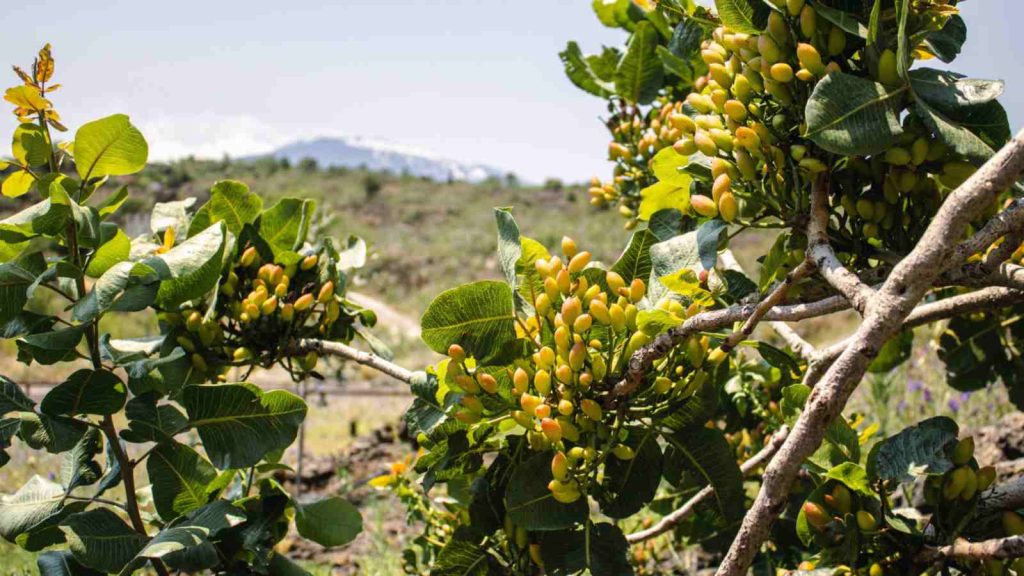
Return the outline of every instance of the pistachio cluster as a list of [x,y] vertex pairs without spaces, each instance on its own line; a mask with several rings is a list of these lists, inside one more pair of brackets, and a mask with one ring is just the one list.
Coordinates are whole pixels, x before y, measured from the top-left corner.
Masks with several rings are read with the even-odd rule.
[[299,339],[333,337],[336,328],[347,331],[356,316],[348,309],[331,276],[330,254],[327,250],[312,251],[287,264],[264,261],[255,247],[249,246],[242,251],[232,265],[226,267],[218,287],[217,296],[212,305],[185,307],[179,311],[162,313],[161,320],[174,328],[173,340],[189,354],[193,368],[202,376],[222,378],[231,367],[260,365],[266,367],[279,363],[296,376],[315,370],[319,360],[317,353],[311,351],[293,357],[288,353],[289,343]]

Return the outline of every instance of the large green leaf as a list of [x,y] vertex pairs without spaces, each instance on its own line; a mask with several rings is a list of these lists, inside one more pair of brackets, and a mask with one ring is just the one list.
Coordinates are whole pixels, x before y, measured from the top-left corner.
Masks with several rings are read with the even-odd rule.
[[410,386],[414,399],[412,404],[405,414],[404,419],[411,434],[430,433],[445,417],[445,407],[441,405],[438,397],[439,385],[437,375],[426,372],[417,372],[414,376]]
[[222,263],[226,243],[225,226],[219,223],[208,228],[163,254],[149,258],[143,262],[157,272],[161,280],[156,302],[162,307],[170,308],[189,300],[203,296],[215,286],[221,273]]
[[[1012,354],[1012,348],[1004,345],[1001,336],[1004,318],[1002,314],[989,314],[981,317],[956,317],[952,319],[939,339],[938,356],[945,365],[947,383],[955,389],[963,391],[972,391],[981,389],[994,382],[1006,371],[1014,373],[1017,356]],[[1019,330],[1024,323],[1018,321],[1011,324],[1011,330]]]
[[69,359],[74,356],[74,351],[82,339],[85,327],[81,326],[73,326],[53,331],[27,335],[16,341],[20,354],[32,359],[41,364],[50,365]]
[[79,420],[63,417],[56,417],[30,412],[21,412],[18,435],[26,444],[35,449],[45,449],[49,452],[55,454],[65,452],[72,449],[81,438],[87,429],[86,425]]
[[118,412],[125,403],[127,392],[124,384],[114,373],[104,370],[81,369],[71,374],[65,382],[52,389],[41,402],[41,411],[52,416],[75,416],[84,414],[95,415],[109,415]]
[[362,518],[358,509],[348,501],[339,497],[331,497],[308,503],[301,503],[296,505],[296,527],[300,535],[325,547],[342,546],[354,540],[362,530]]
[[861,78],[842,73],[831,73],[818,83],[807,103],[805,111],[807,123],[806,137],[830,152],[845,155],[866,155],[878,153],[894,145],[902,132],[899,115],[901,106],[900,102],[906,90],[906,86],[890,91],[880,84]]
[[27,290],[36,281],[36,275],[17,262],[0,263],[0,325],[5,324],[20,314],[28,300]]
[[24,392],[19,385],[0,374],[0,417],[12,412],[31,411],[34,405],[34,403]]
[[99,480],[102,470],[95,458],[103,449],[103,443],[101,435],[97,428],[89,428],[72,449],[64,454],[60,471],[61,482],[65,489],[66,493],[70,494],[75,488],[92,484]]
[[157,446],[147,459],[147,472],[152,484],[153,501],[158,513],[164,520],[169,521],[206,505],[210,499],[208,488],[217,476],[217,472],[209,462],[191,448],[173,441],[167,441]]
[[[157,283],[159,277],[158,272],[146,264],[126,261],[115,264],[104,272],[94,284],[92,290],[75,304],[72,310],[73,318],[81,322],[90,322],[110,310],[121,311],[138,311],[144,309],[154,302],[160,287]],[[150,262],[159,262],[151,258]]]
[[621,460],[613,456],[606,460],[603,481],[597,498],[602,512],[612,518],[626,518],[638,512],[653,499],[661,481],[662,469],[662,453],[658,444],[657,435],[652,430],[636,429],[631,431],[625,443],[633,448],[635,456],[629,460]]
[[96,571],[86,567],[79,563],[71,552],[66,550],[44,552],[37,557],[37,567],[41,576],[102,576],[102,572]]
[[507,283],[515,293],[517,310],[523,311],[531,309],[532,301],[527,303],[518,291],[518,280],[517,265],[522,255],[522,245],[519,228],[509,208],[496,208],[494,212],[497,225],[497,251],[500,265]]
[[431,568],[431,576],[496,576],[501,573],[497,568],[494,558],[488,553],[487,549],[478,542],[466,539],[452,538],[438,553],[435,563]]
[[274,205],[261,214],[259,221],[259,227],[262,238],[269,244],[275,253],[298,250],[306,238],[316,206],[314,201],[295,198],[283,198]]
[[655,234],[645,229],[633,233],[626,249],[612,267],[611,270],[619,274],[628,285],[634,278],[638,278],[646,282],[649,278],[651,270],[651,261],[650,250],[651,246],[657,243],[658,239]]
[[603,98],[609,97],[614,92],[614,86],[607,82],[601,80],[584,58],[579,45],[573,41],[569,41],[565,49],[558,54],[564,66],[566,75],[574,85],[588,93]]
[[867,39],[869,34],[868,28],[853,14],[839,9],[831,7],[823,3],[816,3],[814,7],[817,15],[837,26],[846,32],[862,39]]
[[1003,93],[1005,86],[1003,81],[995,80],[970,79],[954,72],[927,68],[918,68],[909,73],[911,84],[916,96],[926,101],[940,111],[952,114],[964,108],[985,104],[996,99]]
[[184,235],[180,232],[188,229],[189,221],[189,210],[196,202],[196,197],[189,197],[182,200],[157,203],[153,207],[150,218],[150,229],[153,234],[158,234],[173,228],[179,238],[184,239]]
[[421,318],[422,338],[429,347],[436,352],[444,354],[452,344],[459,344],[481,364],[485,364],[501,356],[516,338],[512,291],[506,283],[491,281],[479,281],[442,292],[431,303]]
[[0,498],[0,536],[13,543],[16,537],[31,530],[62,511],[65,492],[63,487],[36,474],[14,494]]
[[234,384],[188,386],[183,391],[183,402],[189,417],[189,424],[198,431],[206,451],[214,465],[219,469],[242,468],[257,464],[267,453],[286,448],[293,442],[307,411],[306,404],[298,396],[283,390],[265,392],[252,384]]
[[125,232],[118,228],[114,227],[114,235],[106,239],[91,258],[86,269],[86,274],[94,278],[98,278],[116,264],[128,259],[131,249],[131,241]]
[[667,292],[667,288],[661,283],[661,278],[683,270],[692,270],[697,271],[701,270],[701,265],[696,232],[689,232],[650,246],[651,269],[650,278],[647,283],[648,287],[648,298],[655,303]]
[[657,95],[661,87],[664,73],[664,69],[657,55],[657,48],[659,44],[659,34],[653,25],[648,22],[640,22],[636,27],[629,41],[627,51],[617,67],[615,78],[615,85],[618,95],[629,102],[640,104],[650,103]]
[[64,520],[60,527],[64,533],[71,551],[79,562],[87,567],[109,573],[120,571],[141,550],[147,539],[145,535],[140,534],[127,525],[118,515],[106,508],[96,508],[91,510],[71,515]]
[[734,31],[749,34],[758,34],[765,29],[770,11],[769,7],[765,2],[757,0],[715,0],[715,6],[723,24]]
[[35,166],[46,164],[50,158],[51,147],[41,126],[34,123],[23,123],[16,128],[12,140],[12,154],[22,165]]
[[550,259],[551,255],[543,244],[531,238],[520,236],[520,248],[521,254],[519,259],[516,263],[516,271],[518,279],[517,290],[520,299],[526,301],[529,305],[531,313],[536,299],[543,291],[543,281],[536,267],[536,261],[543,259]]
[[188,231],[188,237],[193,236],[217,222],[224,222],[227,229],[231,234],[238,236],[245,224],[250,224],[256,221],[263,207],[262,199],[257,195],[249,191],[248,187],[243,183],[231,180],[218,181],[211,190],[210,200],[199,209],[192,218]]
[[882,441],[873,448],[869,456],[867,469],[870,478],[900,482],[908,482],[923,474],[943,474],[954,467],[947,452],[950,445],[956,442],[959,432],[957,424],[949,418],[940,416],[925,420],[898,433]]
[[571,576],[586,572],[593,576],[631,576],[635,573],[627,558],[628,545],[624,535],[618,527],[608,523],[590,524],[583,529],[543,533],[540,538],[541,556],[544,562],[545,573],[551,576]]
[[918,97],[915,101],[915,109],[926,125],[940,140],[959,155],[978,162],[983,162],[994,154],[994,149],[968,129],[959,125],[952,119],[943,114]]
[[148,145],[140,132],[130,122],[128,116],[121,114],[116,114],[111,116],[82,125],[76,133],[73,149],[76,167],[79,175],[83,180],[96,177],[126,175],[140,171],[146,164],[148,157]]
[[570,504],[562,504],[555,500],[547,485],[553,478],[551,470],[552,453],[544,452],[532,456],[513,470],[506,494],[506,512],[513,523],[528,530],[537,531],[560,530],[570,528],[585,521],[588,514],[587,499],[581,498]]
[[157,394],[152,392],[137,396],[129,400],[125,408],[125,415],[128,420],[128,428],[121,431],[121,437],[130,442],[163,442],[169,440],[188,426],[188,419],[173,404],[157,404]]
[[925,39],[925,43],[940,60],[947,63],[952,62],[960,52],[967,38],[967,27],[961,15],[953,14],[947,21],[941,30],[930,33]]
[[180,553],[192,548],[203,547],[208,543],[207,536],[210,531],[201,527],[185,525],[166,528],[155,535],[138,553],[133,560],[124,567],[120,573],[123,576],[127,576],[133,573],[143,566],[150,559],[163,559],[176,553]]
[[714,507],[721,516],[729,522],[742,517],[744,510],[743,476],[736,462],[733,452],[721,431],[701,426],[695,426],[689,429],[673,433],[664,437],[668,445],[665,454],[666,479],[678,486],[686,481],[700,487],[711,485],[714,489]]

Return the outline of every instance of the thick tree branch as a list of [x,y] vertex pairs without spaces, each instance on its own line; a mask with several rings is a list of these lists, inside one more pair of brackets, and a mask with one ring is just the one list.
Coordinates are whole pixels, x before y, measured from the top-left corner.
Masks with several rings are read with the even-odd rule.
[[[700,503],[714,495],[714,487],[709,484],[699,491],[679,508],[665,516],[657,523],[649,528],[630,534],[626,538],[629,543],[636,543],[645,541],[670,531],[682,521],[691,515]],[[785,439],[788,433],[788,428],[783,426],[773,434],[770,440],[759,452],[743,463],[740,468],[743,475],[748,475],[755,471],[775,454]]]
[[808,242],[807,257],[817,268],[819,273],[832,287],[849,300],[854,309],[863,315],[874,291],[849,270],[840,262],[831,246],[828,236],[828,224],[829,220],[828,201],[829,182],[827,173],[822,173],[815,181],[812,192],[811,215],[807,231]]
[[[762,486],[733,543],[717,572],[718,576],[739,576],[746,573],[768,535],[772,523],[785,506],[790,488],[804,462],[820,445],[827,427],[840,413],[882,345],[899,330],[916,305],[945,270],[962,262],[953,256],[968,226],[1002,190],[1013,184],[1024,169],[1024,130],[1015,138],[948,197],[912,252],[896,266],[881,288],[865,307],[864,321],[855,333],[849,346],[843,351],[818,383],[787,440],[764,474]],[[815,197],[822,193],[817,185]]]
[[979,560],[988,559],[1010,559],[1024,557],[1024,536],[1013,536],[972,543],[959,537],[953,544],[936,548],[928,547],[918,554],[917,561],[924,563],[932,563],[950,558]]
[[999,483],[981,495],[979,503],[979,514],[983,515],[1005,510],[1013,510],[1024,508],[1024,475],[1008,481]]
[[311,339],[301,339],[295,345],[296,351],[303,352],[311,351],[323,354],[344,358],[374,369],[384,374],[407,384],[412,384],[415,373],[405,368],[384,359],[371,353],[362,351],[342,343]]

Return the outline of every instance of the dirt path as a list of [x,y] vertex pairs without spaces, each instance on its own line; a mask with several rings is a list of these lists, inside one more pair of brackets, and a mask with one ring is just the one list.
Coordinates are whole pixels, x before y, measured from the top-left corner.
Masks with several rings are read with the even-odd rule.
[[357,305],[373,310],[377,315],[379,325],[391,330],[405,338],[413,340],[420,339],[420,327],[419,320],[408,316],[398,311],[379,299],[361,293],[347,292],[347,298]]

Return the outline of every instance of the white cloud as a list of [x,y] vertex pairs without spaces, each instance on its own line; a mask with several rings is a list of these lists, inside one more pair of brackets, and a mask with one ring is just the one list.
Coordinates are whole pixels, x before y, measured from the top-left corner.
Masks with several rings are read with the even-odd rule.
[[296,139],[298,135],[290,130],[273,126],[251,116],[227,116],[212,114],[204,114],[190,117],[167,117],[143,123],[139,126],[150,146],[150,159],[156,161],[167,161],[192,155],[201,158],[220,158],[226,154],[236,157],[265,153]]

